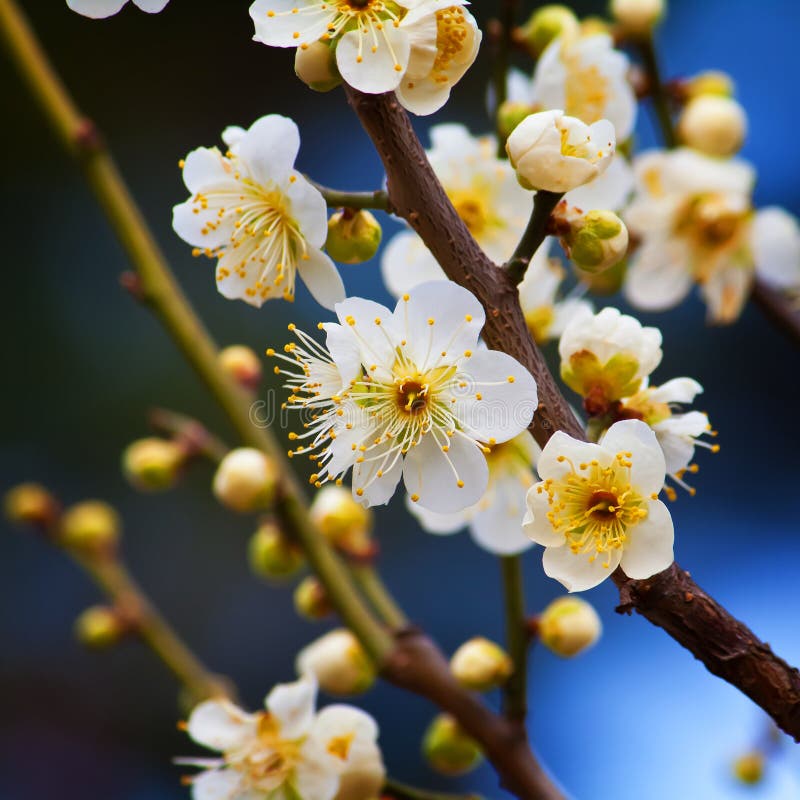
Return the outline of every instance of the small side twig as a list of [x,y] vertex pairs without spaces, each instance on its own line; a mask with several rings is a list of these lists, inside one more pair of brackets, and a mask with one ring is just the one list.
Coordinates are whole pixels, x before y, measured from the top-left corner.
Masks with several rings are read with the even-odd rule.
[[530,262],[533,256],[546,237],[548,225],[553,211],[563,197],[563,193],[555,193],[541,190],[535,193],[532,213],[527,226],[520,241],[511,257],[504,266],[512,281],[517,285],[522,282]]

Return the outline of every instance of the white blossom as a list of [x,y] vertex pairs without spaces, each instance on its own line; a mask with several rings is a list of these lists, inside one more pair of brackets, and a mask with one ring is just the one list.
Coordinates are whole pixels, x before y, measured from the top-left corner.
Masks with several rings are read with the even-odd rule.
[[537,403],[536,382],[526,369],[506,353],[478,348],[478,338],[486,316],[473,294],[451,282],[439,281],[420,285],[401,298],[394,312],[372,301],[353,297],[335,306],[339,322],[320,325],[327,333],[327,348],[292,326],[301,342],[287,345],[282,358],[291,368],[280,370],[289,377],[289,407],[305,412],[303,431],[289,437],[302,443],[292,454],[309,453],[317,468],[310,480],[318,485],[338,479],[352,467],[353,492],[366,506],[387,503],[402,475],[413,501],[431,510],[446,513],[457,511],[479,502],[489,484],[485,450],[515,437],[529,425]]
[[234,127],[226,129],[222,137],[229,148],[225,156],[216,148],[198,148],[190,153],[183,164],[183,179],[192,196],[173,210],[173,228],[180,237],[193,246],[195,256],[204,255],[217,261],[216,276],[218,289],[225,298],[242,300],[259,308],[266,300],[278,297],[293,301],[297,272],[320,305],[331,308],[345,296],[342,280],[332,261],[321,249],[327,237],[327,210],[324,198],[293,166],[300,146],[299,132],[293,120],[277,115],[269,115],[257,120],[248,131]]
[[[87,17],[98,19],[112,16],[116,14],[127,4],[128,0],[67,0],[68,7],[74,11]],[[133,4],[147,13],[156,13],[162,11],[167,4],[168,0],[132,0]]]
[[645,579],[665,569],[673,562],[673,523],[668,509],[657,497],[666,477],[664,456],[653,431],[641,420],[626,420],[614,424],[597,444],[578,441],[562,432],[555,432],[545,447],[537,465],[541,481],[530,489],[527,500],[528,508],[523,528],[531,539],[545,547],[543,562],[545,574],[558,580],[570,591],[583,591],[598,585],[619,566],[632,579]]

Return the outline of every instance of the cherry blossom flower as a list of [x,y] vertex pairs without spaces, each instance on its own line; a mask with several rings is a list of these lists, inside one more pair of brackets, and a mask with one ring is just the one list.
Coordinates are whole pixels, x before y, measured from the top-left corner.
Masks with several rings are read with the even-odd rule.
[[[115,15],[127,4],[128,0],[66,0],[69,8],[84,16],[97,19],[105,18]],[[133,4],[143,11],[150,13],[157,13],[164,9],[167,4],[168,0],[132,0]]]

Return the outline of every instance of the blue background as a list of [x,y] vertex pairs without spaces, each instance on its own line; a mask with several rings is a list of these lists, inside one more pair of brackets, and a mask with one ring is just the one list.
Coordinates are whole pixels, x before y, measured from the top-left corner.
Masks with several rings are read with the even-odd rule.
[[[290,590],[267,585],[248,574],[243,549],[254,522],[227,514],[209,498],[210,467],[198,465],[174,493],[142,498],[118,474],[119,453],[129,441],[144,434],[146,408],[157,404],[191,413],[230,438],[226,424],[158,324],[117,286],[127,262],[92,198],[25,94],[4,55],[0,55],[3,253],[0,490],[22,479],[44,481],[67,502],[97,496],[114,503],[125,518],[127,559],[153,598],[213,669],[233,675],[247,703],[255,708],[272,683],[292,678],[295,651],[323,630],[293,617]],[[291,54],[253,44],[246,2],[175,1],[157,18],[130,9],[106,23],[84,20],[54,1],[24,3],[81,108],[96,118],[191,300],[221,343],[247,342],[257,350],[283,341],[288,320],[310,329],[321,313],[302,289],[295,306],[272,302],[260,312],[217,295],[210,263],[196,260],[170,229],[170,207],[185,196],[176,161],[197,144],[212,145],[227,124],[247,125],[266,112],[291,114],[304,132],[299,167],[332,186],[367,189],[381,184],[380,163],[338,92],[316,96],[292,77]],[[176,686],[147,651],[133,643],[102,655],[87,654],[70,638],[72,621],[99,596],[77,568],[37,538],[3,528],[0,548],[0,800],[113,798],[147,800],[188,797],[169,758],[194,749],[176,729]],[[589,594],[605,621],[605,637],[587,656],[568,663],[535,648],[530,669],[531,734],[541,757],[575,798],[639,799],[800,798],[800,761],[788,741],[759,788],[739,788],[729,776],[729,761],[762,734],[766,721],[757,708],[643,619],[616,616],[614,587],[603,586]],[[640,317],[664,331],[665,356],[655,380],[688,374],[706,385],[701,405],[720,432],[721,454],[699,454],[698,497],[674,504],[677,557],[702,585],[795,664],[800,662],[796,352],[753,308],[731,329],[706,328],[701,304],[694,298],[672,314]],[[757,201],[800,210],[794,58],[800,27],[800,6],[792,1],[674,0],[659,37],[667,76],[715,67],[733,74],[752,127],[743,153],[758,166]],[[450,651],[473,634],[502,637],[498,565],[463,535],[440,539],[420,532],[397,499],[377,514],[385,577],[412,615]],[[381,685],[362,700],[378,718],[389,771],[401,781],[502,796],[489,766],[458,782],[437,777],[422,764],[417,743],[433,711],[426,702]],[[490,65],[486,50],[440,115],[416,121],[421,134],[435,121],[460,120],[483,132],[483,96]],[[349,292],[387,300],[375,263],[342,268]],[[540,609],[561,588],[543,576],[536,549],[525,557],[531,610]],[[655,142],[650,116],[642,114],[638,130],[642,144]],[[473,9],[484,19],[496,4],[480,2]]]

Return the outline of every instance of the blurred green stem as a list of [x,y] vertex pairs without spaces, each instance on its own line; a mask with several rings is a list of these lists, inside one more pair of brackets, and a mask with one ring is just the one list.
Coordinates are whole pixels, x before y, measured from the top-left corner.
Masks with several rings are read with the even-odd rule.
[[514,665],[514,671],[504,686],[504,712],[507,717],[520,721],[525,719],[527,712],[527,658],[529,642],[526,630],[526,617],[522,562],[521,556],[500,556],[505,606],[506,632],[507,648]]
[[666,148],[673,148],[677,145],[677,141],[668,99],[662,80],[653,36],[649,35],[636,40],[648,78],[650,94]]
[[400,630],[408,626],[408,620],[403,611],[397,604],[392,596],[388,593],[384,584],[378,577],[374,569],[367,564],[352,564],[349,569],[361,591],[385,623],[393,630]]

